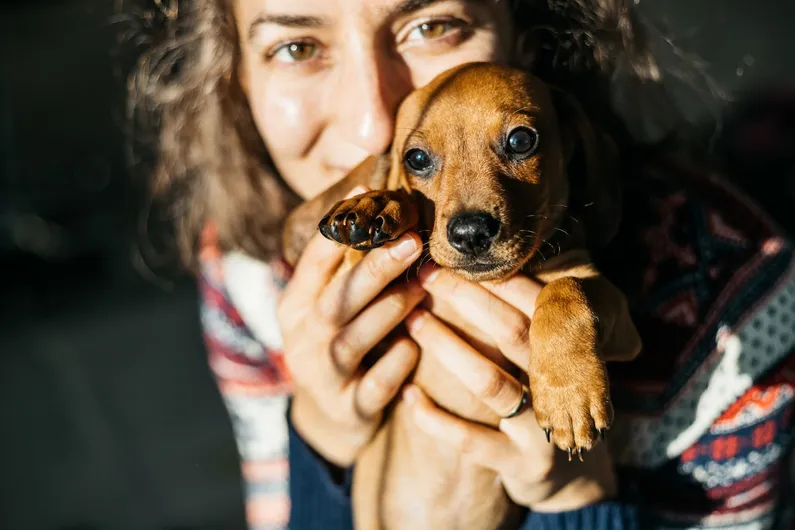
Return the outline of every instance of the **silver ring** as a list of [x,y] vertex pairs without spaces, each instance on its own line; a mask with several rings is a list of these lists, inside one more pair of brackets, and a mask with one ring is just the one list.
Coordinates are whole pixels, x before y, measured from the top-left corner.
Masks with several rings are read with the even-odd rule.
[[528,401],[528,394],[527,389],[523,384],[522,388],[522,392],[521,397],[519,402],[513,410],[507,415],[502,418],[504,419],[508,419],[512,418],[516,416],[523,411]]

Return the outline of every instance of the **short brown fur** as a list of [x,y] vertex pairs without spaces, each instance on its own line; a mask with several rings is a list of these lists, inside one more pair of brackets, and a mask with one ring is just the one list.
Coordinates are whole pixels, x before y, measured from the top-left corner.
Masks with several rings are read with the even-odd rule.
[[[526,335],[532,351],[531,364],[526,369],[533,407],[540,426],[551,430],[554,443],[563,450],[587,451],[596,443],[599,431],[610,427],[613,415],[604,361],[633,359],[642,347],[622,293],[600,275],[591,262],[587,248],[606,243],[613,237],[620,221],[620,198],[615,153],[608,138],[596,131],[575,104],[525,72],[483,63],[473,63],[448,71],[408,97],[398,111],[395,139],[390,154],[367,160],[346,179],[297,209],[286,221],[285,256],[294,263],[317,226],[329,237],[351,247],[344,267],[354,266],[364,252],[421,226],[431,259],[473,281],[504,279],[521,270],[545,284],[537,300],[532,323]],[[415,428],[399,400],[382,428],[357,463],[354,484],[354,514],[356,529],[499,528],[517,513],[492,471],[461,465],[457,456],[446,452]],[[422,356],[413,379],[438,405],[462,417],[495,427],[501,419],[481,404],[431,356]],[[485,256],[464,256],[450,245],[446,228],[451,218],[467,211],[485,211],[499,221],[500,231]],[[512,162],[499,150],[508,130],[524,126],[538,131],[538,149],[530,158]],[[432,177],[421,178],[407,171],[404,156],[411,148],[421,148],[437,156]],[[375,190],[347,200],[339,200],[359,183]],[[432,514],[414,508],[418,499],[435,508]],[[374,241],[375,226],[381,230],[380,241]]]

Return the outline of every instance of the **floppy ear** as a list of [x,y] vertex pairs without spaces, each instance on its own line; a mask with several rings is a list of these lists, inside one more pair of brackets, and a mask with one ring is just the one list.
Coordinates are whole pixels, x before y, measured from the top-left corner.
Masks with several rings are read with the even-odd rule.
[[621,182],[618,149],[610,137],[596,128],[588,118],[578,102],[572,96],[553,89],[553,99],[555,103],[559,124],[560,134],[570,188],[569,210],[578,221],[584,222],[589,246],[593,248],[605,247],[615,236],[621,222],[622,205]]

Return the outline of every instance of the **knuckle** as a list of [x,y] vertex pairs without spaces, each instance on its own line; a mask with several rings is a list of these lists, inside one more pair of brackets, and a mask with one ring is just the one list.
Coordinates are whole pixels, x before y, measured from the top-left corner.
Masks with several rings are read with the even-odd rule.
[[503,333],[502,336],[502,342],[507,346],[515,348],[523,346],[527,344],[529,340],[530,326],[530,320],[522,315],[515,314],[504,319]]
[[314,307],[314,313],[317,321],[333,325],[338,324],[337,320],[340,313],[340,308],[337,303],[335,303],[334,299],[327,295],[320,298],[316,303]]
[[552,482],[556,479],[559,472],[555,464],[554,456],[550,455],[537,458],[526,474],[526,479],[533,483],[548,483]]
[[371,280],[376,282],[382,279],[386,276],[386,269],[389,261],[388,254],[372,252],[362,261],[364,271]]
[[347,373],[352,360],[356,354],[356,346],[347,333],[341,332],[334,336],[329,343],[329,353],[336,367],[340,370]]
[[508,384],[508,377],[501,371],[497,369],[491,369],[488,375],[483,378],[480,382],[480,386],[476,390],[476,395],[480,398],[486,400],[494,399],[502,393]]
[[420,353],[419,347],[410,337],[399,337],[388,345],[385,353],[382,359],[389,363],[390,370],[389,374],[391,379],[394,380],[394,386],[396,387],[402,384],[416,366],[419,359]]
[[395,347],[400,348],[404,353],[407,364],[413,367],[419,359],[420,351],[418,344],[415,341],[408,337],[401,337],[395,342]]
[[383,301],[390,313],[399,314],[406,312],[409,308],[410,304],[409,303],[408,294],[399,290],[393,290],[384,295]]
[[390,382],[381,377],[375,375],[371,375],[361,380],[358,391],[360,400],[369,404],[369,408],[373,408],[380,410],[392,394],[393,386]]
[[455,443],[456,449],[462,456],[471,456],[475,454],[476,450],[476,439],[472,430],[465,428],[460,428]]

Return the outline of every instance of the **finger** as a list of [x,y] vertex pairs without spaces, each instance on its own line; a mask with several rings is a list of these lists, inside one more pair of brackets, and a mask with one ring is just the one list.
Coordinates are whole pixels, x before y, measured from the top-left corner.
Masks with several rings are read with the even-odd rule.
[[401,283],[387,289],[334,337],[330,345],[330,353],[335,366],[344,377],[350,377],[358,368],[362,358],[392,331],[423,299],[427,293],[416,280],[405,283]]
[[340,326],[347,323],[377,296],[389,283],[400,275],[418,258],[421,251],[421,241],[415,233],[408,233],[383,247],[370,251],[346,273],[336,275],[319,298],[317,304],[318,317],[330,325]]
[[[281,298],[288,307],[283,308],[289,313],[296,313],[292,309],[308,305],[309,301],[317,298],[318,294],[334,274],[341,263],[347,248],[327,239],[318,231],[310,240],[301,255],[293,271],[292,276],[285,289]],[[363,186],[356,186],[348,193],[347,198],[363,193],[368,190]]]
[[427,311],[423,310],[415,310],[406,320],[407,330],[426,355],[434,355],[454,376],[458,377],[468,390],[501,417],[505,417],[514,410],[522,395],[522,388],[519,382],[498,366],[475,350],[449,328]]
[[419,357],[419,349],[416,343],[408,337],[402,336],[396,339],[388,348],[386,352],[364,375],[354,387],[353,394],[355,410],[362,419],[370,419],[378,416],[383,410],[395,397],[406,379],[414,369]]
[[524,370],[529,366],[530,360],[529,338],[530,318],[520,310],[497,296],[477,283],[471,282],[446,269],[436,268],[422,268],[420,275],[423,287],[436,298],[446,299],[450,306],[454,307],[459,316],[473,326],[486,333],[494,342],[502,353],[513,363]]
[[552,455],[557,450],[555,445],[547,441],[545,433],[538,423],[535,413],[532,409],[532,403],[528,402],[524,410],[514,417],[500,420],[499,428],[522,452],[534,454],[540,458]]
[[520,273],[512,276],[506,280],[498,282],[480,282],[483,287],[496,296],[521,311],[527,316],[532,318],[535,310],[535,301],[544,285]]
[[513,461],[517,453],[516,448],[503,433],[478,424],[461,419],[441,410],[431,402],[420,389],[413,385],[408,385],[402,395],[408,406],[413,419],[418,427],[429,436],[452,445],[454,451],[467,458],[485,467],[497,471],[508,468],[508,464]]

